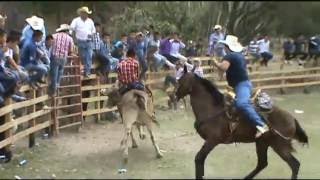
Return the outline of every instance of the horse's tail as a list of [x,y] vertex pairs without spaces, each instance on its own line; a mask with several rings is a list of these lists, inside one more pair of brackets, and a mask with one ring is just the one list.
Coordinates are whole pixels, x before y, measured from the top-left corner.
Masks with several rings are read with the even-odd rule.
[[308,137],[306,133],[302,127],[300,125],[296,119],[295,120],[296,130],[294,138],[300,142],[304,144],[308,144],[309,142]]

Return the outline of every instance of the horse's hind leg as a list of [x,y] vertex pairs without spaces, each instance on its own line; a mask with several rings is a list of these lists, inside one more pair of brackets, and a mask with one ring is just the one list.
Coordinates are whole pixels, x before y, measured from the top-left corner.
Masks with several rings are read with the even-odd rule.
[[256,142],[256,146],[257,160],[258,160],[256,168],[245,177],[245,179],[251,179],[256,176],[256,175],[268,165],[267,158],[267,153],[269,145],[260,140]]
[[130,134],[132,142],[132,148],[137,148],[138,146],[136,141],[133,135],[133,131],[131,131]]
[[207,156],[217,144],[212,142],[206,141],[195,157],[196,179],[203,179],[204,173],[204,166],[205,160],[207,157]]
[[297,179],[297,177],[299,170],[300,166],[300,162],[292,155],[292,148],[290,143],[289,146],[290,147],[282,146],[272,146],[272,147],[277,154],[285,161],[286,161],[290,168],[291,168],[292,172],[291,180],[292,179]]
[[157,158],[162,158],[163,156],[163,155],[160,151],[159,146],[158,146],[152,130],[151,120],[148,124],[147,122],[147,129],[150,135],[151,140],[155,149],[157,156]]

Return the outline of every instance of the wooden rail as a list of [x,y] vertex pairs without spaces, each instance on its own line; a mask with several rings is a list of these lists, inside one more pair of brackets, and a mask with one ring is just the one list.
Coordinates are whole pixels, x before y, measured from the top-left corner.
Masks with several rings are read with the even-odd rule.
[[[29,135],[29,145],[31,148],[34,144],[35,138],[35,134],[43,129],[48,130],[55,131],[55,117],[51,110],[42,109],[43,104],[50,104],[51,98],[46,95],[47,84],[43,84],[38,90],[34,90],[28,86],[22,86],[21,91],[26,93],[28,100],[23,102],[13,103],[9,100],[6,101],[6,105],[0,109],[0,117],[4,118],[4,123],[0,125],[0,133],[5,133],[6,138],[0,141],[0,148],[10,148],[10,144],[14,143],[19,140]],[[258,72],[248,73],[251,79],[256,88],[267,89],[275,89],[290,88],[320,85],[320,67],[302,69]],[[106,101],[108,97],[100,94],[100,90],[111,88],[114,84],[114,82],[102,83],[100,77],[92,73],[89,78],[85,78],[81,77],[82,82],[87,81],[89,82],[81,87],[81,93],[90,93],[90,96],[81,99],[81,103],[88,103],[88,109],[82,112],[83,117],[96,116],[96,119],[100,119],[102,114],[116,110],[116,108],[107,109],[106,105],[100,103]],[[205,77],[214,81],[222,91],[227,85],[226,81],[215,81],[217,78],[216,73],[213,73],[212,60],[207,57],[200,57],[199,59],[205,72]],[[153,85],[160,85],[164,83],[164,77],[169,74],[173,74],[173,71],[162,71],[158,72],[148,72],[146,84]],[[12,110],[26,109],[27,114],[24,114],[19,117],[12,118]],[[24,129],[20,130],[16,133],[12,132],[12,128],[17,125],[19,126],[28,125]],[[74,122],[69,124],[65,124],[59,128],[62,129],[67,128],[77,124],[81,124],[81,122]],[[64,97],[56,97],[59,98],[69,98],[77,96],[81,96],[81,94],[74,94],[72,95],[64,95]],[[156,103],[159,103],[168,99],[167,96],[163,98],[156,99]],[[110,73],[108,78],[117,78],[117,73]],[[71,107],[68,105],[59,106],[60,109]],[[66,118],[73,114],[66,114],[65,116],[61,116],[60,118]],[[75,77],[79,77],[78,75],[74,75]]]

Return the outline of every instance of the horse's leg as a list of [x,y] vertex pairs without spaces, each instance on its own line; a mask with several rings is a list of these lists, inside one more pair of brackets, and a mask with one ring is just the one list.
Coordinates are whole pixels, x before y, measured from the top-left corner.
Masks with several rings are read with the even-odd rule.
[[260,140],[256,142],[256,146],[257,160],[258,160],[256,168],[245,177],[245,179],[251,179],[256,176],[256,175],[268,165],[267,158],[267,153],[269,145]]
[[[122,113],[123,117],[125,133],[124,132],[124,137],[121,143],[122,147],[123,154],[122,155],[122,164],[121,168],[124,170],[128,162],[128,140],[132,130],[132,126],[135,121],[136,121],[137,117],[138,114],[136,110],[131,110],[123,109]],[[123,113],[124,112],[126,113]]]
[[212,142],[207,141],[206,140],[204,144],[197,154],[195,158],[196,178],[197,179],[203,179],[204,173],[204,166],[205,160],[207,156],[211,151],[217,144]]
[[137,148],[138,146],[136,141],[133,135],[133,131],[131,131],[130,134],[132,142],[132,148]]
[[141,138],[142,140],[145,139],[145,135],[146,136],[143,130],[144,126],[143,125],[139,125],[137,126],[139,133],[140,140]]
[[187,107],[186,98],[183,98],[183,101],[184,105],[186,111],[187,109]]
[[278,146],[274,145],[272,147],[277,154],[285,161],[286,161],[290,168],[291,168],[292,172],[291,180],[292,179],[297,179],[297,177],[299,170],[300,166],[300,162],[291,154],[291,147],[282,146]]
[[159,145],[158,147],[157,142],[154,136],[152,129],[152,124],[151,124],[152,122],[150,118],[150,120],[147,124],[146,122],[147,129],[150,135],[151,140],[156,152],[157,156],[157,158],[162,158],[163,156],[164,155],[160,152]]

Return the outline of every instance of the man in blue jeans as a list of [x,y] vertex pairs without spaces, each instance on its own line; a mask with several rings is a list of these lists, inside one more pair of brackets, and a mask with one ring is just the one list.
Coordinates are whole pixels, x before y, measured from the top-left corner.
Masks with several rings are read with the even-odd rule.
[[227,54],[223,58],[221,63],[214,61],[214,65],[223,71],[226,71],[226,76],[228,84],[235,90],[236,96],[236,100],[235,105],[247,118],[250,122],[256,126],[257,130],[256,138],[260,137],[264,133],[268,131],[268,128],[259,114],[255,110],[253,106],[250,101],[250,98],[252,90],[252,84],[249,79],[248,74],[246,68],[246,62],[244,57],[241,52],[243,49],[242,45],[238,42],[238,38],[236,36],[228,35],[225,40],[219,41],[221,43],[225,45],[225,50]]
[[[32,40],[26,40],[26,41],[23,45],[21,52],[21,66],[23,66],[29,73],[30,81],[29,83],[32,88],[35,88],[35,86],[40,86],[36,82],[45,83],[42,79],[43,76],[47,74],[47,70],[45,67],[38,64],[37,46],[36,43],[41,41],[43,34],[40,30],[35,30],[32,36]],[[36,74],[31,74],[34,73]]]
[[79,17],[75,18],[71,23],[70,27],[73,32],[75,32],[75,36],[81,59],[84,66],[84,76],[87,77],[91,74],[92,59],[93,51],[93,46],[92,37],[93,35],[96,31],[93,20],[87,16],[93,12],[88,9],[89,8],[84,6],[78,9],[77,12],[79,15]]
[[136,38],[135,51],[138,58],[139,64],[141,67],[140,79],[145,79],[145,73],[147,72],[148,68],[146,59],[147,47],[145,39],[144,41],[144,36],[142,32],[138,32],[140,33],[137,33]]

